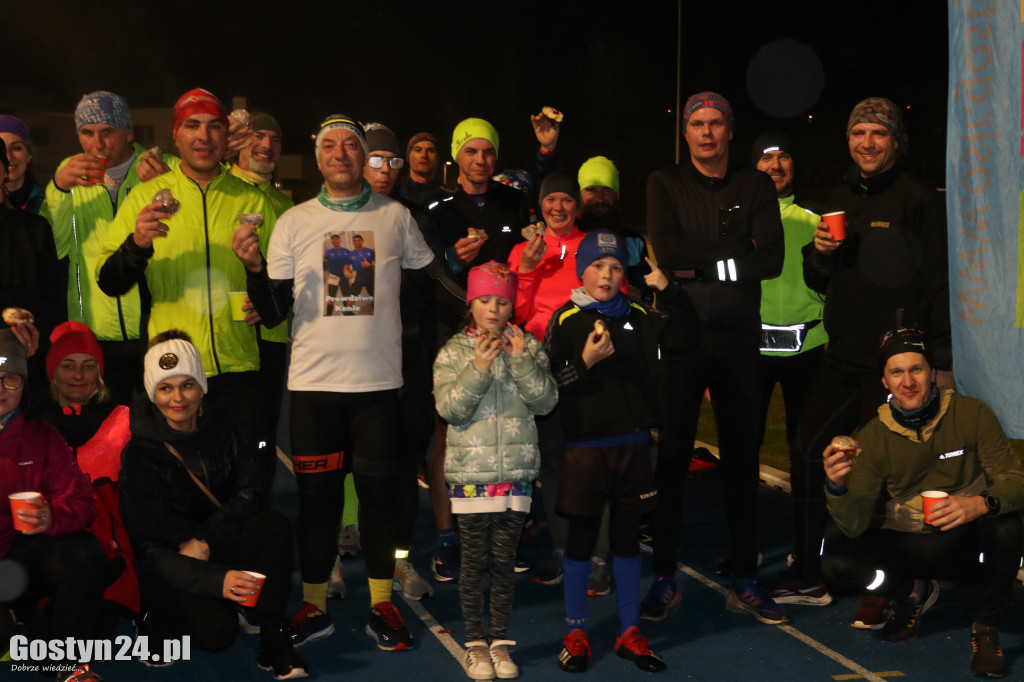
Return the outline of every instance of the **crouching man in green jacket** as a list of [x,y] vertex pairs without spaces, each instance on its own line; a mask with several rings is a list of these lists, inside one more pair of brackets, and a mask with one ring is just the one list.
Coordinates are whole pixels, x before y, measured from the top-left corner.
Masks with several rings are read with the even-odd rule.
[[[827,508],[847,540],[834,548],[826,547],[821,570],[832,593],[867,595],[891,602],[892,612],[882,631],[888,640],[901,643],[917,637],[920,617],[938,597],[938,579],[979,584],[980,592],[971,635],[973,653],[970,672],[975,675],[1004,677],[1007,669],[996,631],[1003,616],[1020,563],[1023,533],[1019,512],[1024,506],[1024,469],[1008,443],[994,414],[983,402],[938,387],[925,335],[917,329],[898,329],[883,336],[879,354],[883,385],[892,395],[860,432],[857,450],[840,449],[834,441],[824,450]],[[882,528],[869,528],[875,503],[883,489],[890,495]],[[922,493],[928,491],[948,493],[924,514]]]

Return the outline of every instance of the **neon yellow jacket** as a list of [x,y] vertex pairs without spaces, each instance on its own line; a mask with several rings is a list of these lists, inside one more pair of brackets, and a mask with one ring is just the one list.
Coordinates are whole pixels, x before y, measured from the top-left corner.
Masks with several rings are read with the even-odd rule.
[[795,355],[823,345],[828,339],[824,326],[821,322],[825,298],[812,290],[804,283],[802,247],[812,241],[815,229],[820,220],[819,216],[795,204],[793,195],[779,199],[781,217],[784,229],[785,245],[785,257],[782,272],[776,277],[762,280],[761,319],[763,324],[787,326],[818,321],[817,325],[807,332],[802,348],[798,353],[783,351],[762,351],[762,355],[771,356]]
[[[259,229],[261,250],[264,254],[277,216],[270,204],[259,190],[223,170],[203,191],[196,182],[186,176],[179,165],[167,173],[141,185],[127,197],[103,243],[103,262],[97,274],[99,284],[106,293],[114,294],[128,290],[139,282],[143,301],[149,301],[147,330],[150,337],[174,327],[188,332],[199,351],[207,376],[260,369],[255,329],[244,322],[232,320],[228,292],[246,290],[246,269],[230,248],[239,213],[261,213],[265,225]],[[151,249],[141,249],[132,239],[137,215],[159,190],[168,188],[181,205],[180,210],[165,222],[168,227],[168,236],[154,240]]]
[[[70,257],[67,298],[68,319],[81,322],[89,326],[100,340],[111,341],[138,339],[140,334],[140,305],[138,289],[134,287],[122,295],[112,298],[101,291],[96,281],[95,272],[103,260],[102,249],[103,240],[113,221],[118,207],[123,204],[127,195],[141,183],[136,171],[140,157],[146,150],[136,142],[133,147],[136,156],[117,193],[117,206],[112,203],[109,194],[103,185],[76,186],[65,192],[58,189],[52,180],[46,186],[44,204],[40,212],[51,224],[59,258]],[[70,157],[57,166],[59,171],[68,161]]]

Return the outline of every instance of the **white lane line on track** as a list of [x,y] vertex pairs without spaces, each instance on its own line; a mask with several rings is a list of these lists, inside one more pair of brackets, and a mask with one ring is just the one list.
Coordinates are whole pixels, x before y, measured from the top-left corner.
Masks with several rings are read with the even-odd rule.
[[294,473],[292,462],[290,457],[279,447],[277,449],[277,455],[278,459],[282,462],[289,472]]
[[[857,675],[872,682],[886,682],[883,678],[871,672],[862,666],[831,649],[789,625],[777,625],[780,630],[809,646],[819,653],[835,661]],[[727,595],[729,590],[713,580],[684,564],[680,563],[678,567],[681,572],[723,595]]]
[[403,601],[418,617],[435,637],[449,652],[461,667],[464,652],[463,648],[459,645],[451,635],[432,615],[419,601],[411,600],[402,596]]

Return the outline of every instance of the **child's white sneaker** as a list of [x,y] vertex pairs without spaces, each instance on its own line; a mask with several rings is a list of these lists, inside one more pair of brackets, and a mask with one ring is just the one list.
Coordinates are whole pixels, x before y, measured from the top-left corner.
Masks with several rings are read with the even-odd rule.
[[519,668],[511,659],[509,648],[515,646],[516,642],[509,640],[495,640],[490,645],[490,657],[496,676],[501,679],[510,679],[518,677],[519,673]]
[[491,661],[491,657],[488,651],[488,646],[486,641],[480,640],[475,640],[466,643],[464,659],[464,668],[468,677],[474,680],[488,680],[495,678],[495,669]]

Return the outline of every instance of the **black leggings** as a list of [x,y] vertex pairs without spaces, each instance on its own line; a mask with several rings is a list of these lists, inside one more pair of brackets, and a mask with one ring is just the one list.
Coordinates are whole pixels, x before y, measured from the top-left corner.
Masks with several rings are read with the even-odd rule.
[[[237,636],[238,622],[235,603],[220,596],[199,595],[178,589],[151,573],[140,572],[140,587],[143,611],[147,613],[145,621],[149,634],[172,638],[189,635],[194,646],[202,650],[219,651],[228,648]],[[257,606],[263,625],[272,626],[285,620],[293,562],[292,532],[289,521],[279,513],[270,511],[258,514],[247,521],[234,544],[224,553],[210,557],[210,561],[223,566],[225,570],[249,570],[267,575]]]
[[[17,534],[5,558],[22,566],[28,574],[28,586],[22,595],[10,602],[0,603],[0,610],[6,615],[7,608],[27,608],[23,615],[31,639],[91,639],[101,636],[97,629],[103,596],[106,559],[101,543],[86,530],[59,536]],[[35,603],[44,598],[46,602],[42,612],[35,610]],[[10,629],[10,624],[5,618],[0,633]]]
[[[414,469],[407,464],[400,445],[399,422],[400,407],[397,389],[366,393],[349,393],[298,391],[292,393],[290,418],[294,468],[299,496],[297,535],[302,581],[313,584],[327,583],[337,553],[336,542],[344,496],[342,460],[351,455],[354,480],[360,503],[360,533],[363,553],[369,579],[392,579],[394,575],[394,551],[400,544],[408,542],[409,498],[417,493]],[[344,452],[350,443],[351,453]]]
[[880,529],[870,530],[853,540],[840,536],[835,548],[827,547],[820,569],[830,590],[839,596],[866,594],[868,586],[884,575],[884,579],[871,593],[895,600],[909,596],[915,579],[941,579],[978,584],[980,588],[979,602],[975,614],[975,622],[996,627],[1001,622],[1020,565],[1024,528],[1017,512],[992,518],[986,517],[948,531],[915,533]]
[[820,578],[820,550],[828,518],[824,494],[824,474],[822,454],[825,448],[835,436],[849,434],[875,417],[878,406],[884,402],[886,393],[877,374],[854,373],[840,370],[826,361],[819,368],[806,401],[791,452],[791,482],[794,528],[793,552],[795,557],[792,571],[808,583],[817,583]]

